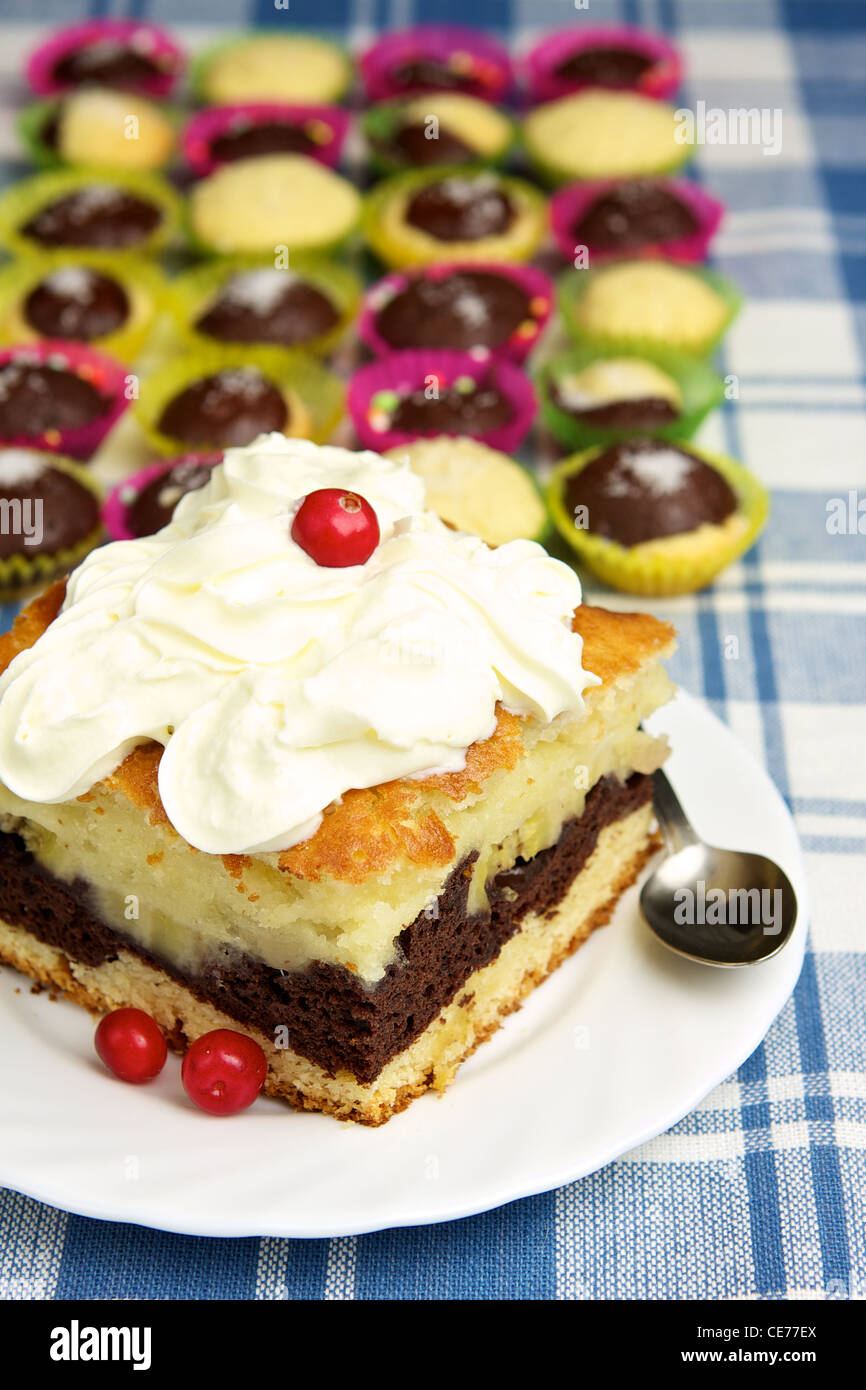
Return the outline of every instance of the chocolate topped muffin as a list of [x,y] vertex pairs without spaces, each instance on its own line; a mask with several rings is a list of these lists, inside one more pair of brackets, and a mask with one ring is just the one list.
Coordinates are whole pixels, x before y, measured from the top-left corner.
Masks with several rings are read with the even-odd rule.
[[185,387],[166,404],[159,417],[158,428],[164,435],[194,447],[225,447],[249,444],[262,433],[282,431],[289,422],[289,410],[283,393],[255,367],[233,367],[205,376]]
[[29,559],[73,549],[99,526],[99,502],[96,493],[79,481],[73,470],[59,467],[52,456],[25,449],[0,449],[0,495],[9,504],[18,504],[28,527],[0,531],[0,562],[15,554]]
[[456,66],[448,62],[427,58],[417,58],[394,66],[390,72],[390,80],[396,90],[406,93],[430,90],[445,91],[473,91],[477,82],[472,68]]
[[378,148],[387,155],[398,154],[400,163],[408,167],[426,167],[467,163],[477,157],[475,150],[452,131],[440,128],[436,138],[430,138],[428,126],[424,122],[411,120],[397,127],[390,139],[377,141]]
[[127,502],[125,515],[128,528],[135,537],[149,536],[159,530],[171,520],[175,508],[181,497],[204,486],[210,479],[213,464],[221,459],[222,454],[215,454],[210,462],[200,459],[180,460],[152,479]]
[[603,359],[590,363],[579,370],[558,369],[555,361],[549,374],[549,393],[553,405],[587,428],[628,432],[653,431],[659,426],[674,422],[680,417],[683,396],[674,378],[650,362],[623,356]]
[[571,54],[554,69],[558,77],[568,81],[613,88],[629,87],[635,85],[653,65],[653,59],[647,54],[631,48],[608,46],[586,47]]
[[332,301],[315,285],[285,270],[264,267],[235,275],[228,281],[195,322],[196,330],[206,336],[228,342],[257,342],[288,346],[305,344],[332,331],[340,323],[340,314]]
[[438,240],[448,242],[473,241],[500,235],[508,231],[515,219],[516,211],[510,195],[495,177],[483,173],[473,176],[453,176],[432,182],[421,188],[410,198],[406,213],[406,222]]
[[146,88],[149,82],[163,75],[164,69],[150,54],[116,40],[107,39],[87,44],[64,55],[53,68],[54,81],[64,86],[101,85],[132,91]]
[[236,160],[271,154],[290,153],[310,155],[317,149],[316,143],[302,124],[286,118],[240,124],[214,137],[210,144],[210,156],[220,162],[232,162]]
[[428,396],[426,389],[418,389],[398,399],[392,411],[389,428],[393,431],[415,435],[457,434],[480,437],[509,423],[514,415],[514,407],[507,397],[489,380],[465,378],[439,390],[436,396]]
[[579,217],[573,227],[575,242],[602,250],[633,250],[648,244],[677,240],[696,233],[699,224],[691,209],[664,186],[651,180],[631,180],[617,185],[596,199]]
[[47,275],[27,295],[24,302],[24,315],[28,324],[40,335],[51,338],[67,338],[89,341],[105,337],[119,330],[127,322],[130,312],[128,294],[116,278],[86,266],[70,265],[58,268]]
[[420,276],[413,279],[387,302],[376,317],[379,334],[394,348],[416,347],[470,349],[479,347],[494,348],[504,343],[529,316],[529,295],[513,279],[487,271],[466,269],[445,278]]
[[36,437],[49,431],[63,431],[79,429],[106,414],[112,404],[90,382],[72,371],[49,365],[44,362],[19,358],[0,364],[0,440],[27,436]]
[[20,228],[20,233],[46,247],[72,246],[117,249],[139,246],[155,233],[163,217],[163,212],[158,206],[122,187],[110,184],[88,183],[46,204],[35,212]]
[[693,531],[706,524],[720,525],[738,509],[737,496],[722,473],[688,450],[658,440],[637,437],[605,449],[567,480],[564,493],[565,508],[574,516],[579,508],[586,508],[589,532],[628,547]]
[[659,396],[650,396],[627,398],[595,406],[589,405],[582,406],[571,401],[567,391],[554,381],[550,388],[551,399],[556,406],[584,424],[598,429],[623,430],[649,430],[678,420],[678,410],[670,399]]

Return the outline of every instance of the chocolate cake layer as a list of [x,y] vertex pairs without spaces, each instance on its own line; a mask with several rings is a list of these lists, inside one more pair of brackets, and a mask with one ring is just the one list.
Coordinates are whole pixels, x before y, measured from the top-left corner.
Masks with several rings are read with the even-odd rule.
[[99,965],[125,948],[180,981],[199,999],[273,1038],[276,1028],[287,1027],[289,1047],[332,1074],[347,1069],[362,1085],[371,1083],[389,1060],[409,1046],[456,995],[473,973],[493,961],[527,915],[553,913],[594,850],[601,830],[644,806],[652,797],[652,777],[635,773],[625,784],[612,777],[603,778],[588,794],[583,815],[566,823],[556,845],[496,875],[487,884],[489,911],[469,916],[466,909],[475,855],[468,856],[449,876],[433,912],[426,908],[398,937],[402,958],[389,966],[381,980],[371,988],[344,967],[318,962],[301,971],[285,973],[229,949],[209,962],[193,979],[100,921],[85,882],[63,883],[43,871],[16,834],[0,834],[0,917],[85,965]]

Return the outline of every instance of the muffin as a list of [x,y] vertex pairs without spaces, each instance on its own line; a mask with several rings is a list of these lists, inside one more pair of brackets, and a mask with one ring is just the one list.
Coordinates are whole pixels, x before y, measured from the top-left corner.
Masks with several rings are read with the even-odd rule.
[[700,356],[712,350],[739,310],[740,298],[734,286],[717,272],[655,260],[622,261],[593,270],[569,272],[559,282],[559,304],[566,325],[581,341],[599,348],[626,348],[636,353],[666,347]]
[[732,460],[692,446],[686,447],[638,435],[618,443],[578,454],[557,466],[549,487],[548,498],[554,523],[562,536],[592,570],[611,587],[629,592],[657,596],[691,592],[707,586],[719,572],[750,547],[767,520],[768,494],[750,472]]
[[169,363],[144,381],[135,407],[139,422],[156,450],[169,456],[194,451],[208,451],[249,444],[261,434],[276,433],[322,441],[328,436],[342,415],[343,384],[310,356],[273,347],[244,350],[211,347]]
[[704,261],[725,212],[722,204],[695,184],[679,180],[653,179],[631,179],[619,181],[592,181],[561,188],[551,200],[551,225],[559,248],[568,261],[574,263],[577,251],[586,250],[590,267],[608,260],[626,257],[663,257],[684,263]]
[[691,437],[710,410],[723,401],[724,382],[704,360],[659,347],[651,356],[628,355],[612,348],[602,352],[589,346],[579,345],[546,361],[538,375],[542,419],[559,441],[573,450],[593,445],[611,443],[637,433],[670,439]]
[[194,90],[199,100],[206,104],[221,105],[246,102],[329,103],[341,100],[353,80],[352,62],[344,49],[331,41],[310,34],[264,32],[236,36],[209,49],[194,61],[192,76]]
[[521,538],[543,542],[549,530],[549,516],[542,496],[533,476],[508,456],[470,437],[445,435],[418,439],[387,451],[385,456],[407,464],[424,481],[428,507],[455,529],[478,535],[491,547]]
[[164,278],[154,265],[135,257],[118,258],[108,253],[81,251],[28,256],[0,270],[0,342],[24,344],[44,339],[65,340],[91,345],[125,362],[133,359],[141,348],[164,301],[167,292]]
[[511,118],[487,102],[459,93],[445,92],[388,102],[370,107],[361,121],[374,168],[387,173],[423,167],[496,164],[505,159],[514,140],[515,130]]
[[395,448],[420,437],[442,435],[469,436],[507,454],[517,448],[532,424],[536,408],[534,392],[527,376],[509,361],[479,362],[468,353],[445,351],[408,351],[395,353],[357,371],[350,384],[346,406],[362,445],[379,450]]
[[368,290],[358,328],[359,335],[378,357],[405,348],[451,349],[469,352],[479,360],[502,355],[521,362],[537,343],[549,319],[554,303],[553,285],[544,274],[533,267],[473,262],[448,262],[408,273],[400,272],[387,276]]
[[187,454],[174,459],[151,465],[116,485],[105,501],[103,516],[106,531],[113,540],[129,540],[151,535],[170,522],[175,508],[181,497],[204,486],[209,479],[213,466],[222,460],[222,451],[210,453]]
[[206,250],[219,253],[274,253],[276,248],[284,247],[289,251],[324,250],[340,243],[355,229],[361,211],[360,196],[350,182],[314,160],[301,155],[273,155],[239,160],[225,165],[193,187],[189,199],[189,228],[196,242]]
[[75,90],[83,86],[110,87],[159,99],[168,95],[184,68],[183,52],[164,30],[137,20],[101,20],[69,26],[55,33],[35,50],[27,64],[27,81],[39,96],[50,96]]
[[174,121],[154,103],[146,98],[105,88],[88,88],[73,93],[59,101],[37,103],[25,109],[19,121],[19,132],[27,150],[36,163],[48,167],[60,165],[82,165],[122,171],[149,171],[162,169],[173,157],[176,138]]
[[102,529],[100,517],[101,488],[86,470],[72,461],[54,453],[18,448],[0,447],[0,495],[8,522],[0,531],[0,601],[19,600],[28,589],[72,568],[100,541]]
[[529,53],[525,65],[529,98],[532,103],[546,102],[590,87],[636,91],[651,97],[668,97],[675,91],[681,79],[681,63],[677,51],[664,37],[625,26],[592,26],[562,30],[547,35]]
[[330,352],[352,323],[360,298],[361,286],[358,277],[345,266],[300,253],[292,256],[290,269],[275,267],[273,255],[227,257],[187,272],[172,281],[168,305],[185,337],[198,344],[268,345],[303,348],[320,354]]
[[0,446],[62,453],[88,461],[128,406],[128,377],[124,368],[114,359],[77,344],[42,340],[31,345],[0,349]]
[[177,193],[156,175],[72,170],[58,170],[42,173],[8,187],[0,197],[0,242],[15,253],[51,251],[76,248],[125,253],[151,254],[169,244],[178,232],[182,203]]
[[455,170],[415,170],[386,179],[367,197],[363,219],[363,232],[370,247],[385,264],[397,268],[458,260],[520,262],[528,260],[542,241],[546,227],[546,209],[543,197],[527,182],[490,170]]
[[339,107],[256,102],[210,108],[197,113],[186,125],[182,138],[184,157],[197,177],[208,176],[223,164],[275,154],[298,154],[316,159],[333,169],[339,164],[342,147],[349,129],[349,115]]
[[382,35],[361,58],[361,72],[369,101],[381,101],[421,92],[453,92],[495,102],[506,96],[512,83],[512,69],[506,50],[483,30],[454,25],[429,24]]
[[525,117],[523,136],[527,154],[537,170],[554,184],[571,180],[624,179],[667,173],[681,166],[694,152],[672,107],[636,93],[590,89],[537,106]]

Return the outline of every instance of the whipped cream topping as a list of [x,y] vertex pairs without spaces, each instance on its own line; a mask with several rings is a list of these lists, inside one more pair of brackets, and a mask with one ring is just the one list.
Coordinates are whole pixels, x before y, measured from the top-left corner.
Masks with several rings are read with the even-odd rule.
[[[183,496],[169,525],[147,538],[112,543],[91,553],[71,576],[62,612],[31,648],[18,654],[0,680],[0,778],[22,799],[51,804],[79,795],[116,768],[136,745],[151,738],[166,746],[159,765],[159,790],[169,820],[190,845],[209,853],[265,852],[287,848],[314,834],[324,809],[349,789],[464,767],[467,747],[494,733],[496,704],[545,722],[582,708],[582,691],[598,680],[582,668],[582,641],[569,627],[581,590],[575,573],[533,541],[517,540],[491,550],[479,538],[450,530],[424,506],[424,484],[405,463],[271,434],[244,448],[230,449],[204,488]],[[307,492],[335,486],[362,493],[376,511],[382,539],[366,565],[320,568],[290,537],[293,516]]]

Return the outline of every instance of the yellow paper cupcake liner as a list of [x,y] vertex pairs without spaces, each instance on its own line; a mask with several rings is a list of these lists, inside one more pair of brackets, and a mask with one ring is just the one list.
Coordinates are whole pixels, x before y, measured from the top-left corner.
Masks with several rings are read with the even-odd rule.
[[[105,170],[76,168],[53,170],[37,174],[7,188],[0,197],[0,243],[15,254],[44,254],[47,248],[21,233],[20,228],[43,207],[93,183],[113,185],[156,205],[162,210],[163,216],[159,228],[142,243],[130,248],[104,249],[103,254],[126,259],[156,252],[177,239],[181,223],[183,204],[181,197],[164,179],[155,174],[110,172]],[[76,247],[64,247],[63,250],[76,251]]]
[[165,364],[142,382],[140,396],[133,407],[137,420],[150,442],[161,455],[170,456],[189,452],[191,448],[220,448],[219,444],[193,445],[164,434],[157,424],[168,402],[197,380],[227,369],[246,367],[256,368],[280,388],[289,411],[288,436],[308,438],[315,443],[325,443],[344,414],[344,383],[313,357],[300,351],[270,347],[234,350],[212,347],[186,354]]
[[750,548],[766,523],[769,511],[769,494],[751,472],[735,460],[689,444],[689,450],[722,474],[738,498],[738,510],[721,525],[703,525],[694,531],[641,543],[629,548],[575,526],[564,500],[566,482],[604,450],[598,447],[575,454],[558,465],[548,487],[548,500],[554,525],[582,562],[613,589],[654,598],[689,593],[706,587],[725,568]]
[[[19,552],[0,560],[0,602],[18,599],[27,591],[47,583],[54,578],[73,569],[101,541],[103,533],[101,518],[97,525],[74,546],[64,548],[51,554],[43,553],[29,557],[24,553]],[[45,457],[50,466],[71,476],[95,497],[101,508],[104,498],[103,488],[86,468],[62,455],[45,453]]]
[[[197,348],[213,346],[214,340],[196,330],[195,323],[211,300],[215,298],[226,281],[235,275],[255,270],[274,267],[274,256],[238,255],[223,258],[182,274],[171,282],[167,306],[183,337]],[[288,272],[306,280],[329,298],[339,313],[339,323],[329,332],[292,351],[309,351],[321,355],[327,354],[342,338],[354,320],[362,295],[362,281],[353,271],[335,262],[310,254],[290,254]]]
[[129,299],[130,313],[127,324],[116,332],[86,341],[85,346],[105,352],[123,362],[129,362],[138,355],[168,297],[168,284],[160,271],[154,264],[139,257],[127,256],[119,259],[113,253],[85,250],[67,250],[39,255],[28,254],[0,270],[0,344],[7,345],[41,341],[42,337],[28,322],[23,312],[23,302],[32,289],[54,271],[69,266],[83,266],[112,277],[121,284]]
[[503,175],[496,175],[518,210],[515,224],[505,233],[472,241],[441,241],[406,223],[405,213],[409,200],[424,184],[452,177],[464,179],[475,173],[490,172],[474,166],[450,166],[432,170],[414,170],[385,179],[367,197],[362,214],[362,232],[370,248],[388,268],[397,269],[455,261],[501,261],[518,264],[527,261],[539,247],[547,231],[547,209],[545,197],[526,181]]

